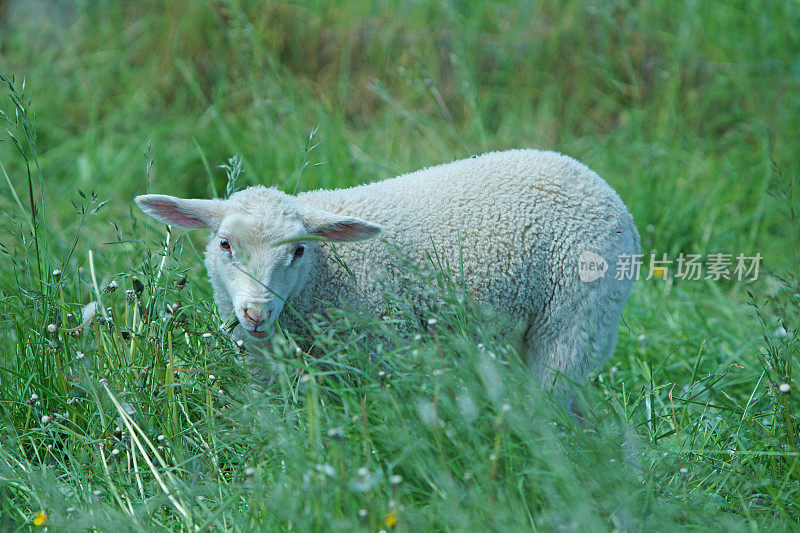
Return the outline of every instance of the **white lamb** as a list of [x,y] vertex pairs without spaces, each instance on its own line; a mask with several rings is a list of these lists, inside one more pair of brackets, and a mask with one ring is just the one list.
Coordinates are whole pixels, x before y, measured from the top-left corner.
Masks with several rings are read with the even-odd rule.
[[[557,153],[532,150],[514,150],[483,155],[422,170],[383,181],[340,190],[317,190],[291,196],[271,187],[255,186],[236,193],[226,200],[181,199],[163,195],[144,195],[134,199],[141,209],[161,222],[185,228],[212,231],[204,259],[222,317],[235,313],[240,323],[235,334],[246,338],[249,346],[264,343],[285,306],[289,305],[303,318],[324,311],[326,303],[347,303],[367,309],[380,309],[383,301],[377,278],[396,257],[395,249],[422,265],[434,252],[448,263],[473,300],[526,323],[524,341],[532,373],[546,386],[557,374],[576,381],[605,363],[612,354],[622,311],[631,289],[633,276],[617,276],[617,264],[640,252],[639,237],[631,216],[617,194],[596,173],[569,157]],[[593,275],[579,277],[579,262],[589,258],[599,270]],[[280,321],[290,331],[300,323],[288,311]],[[319,240],[336,242],[337,259]]]

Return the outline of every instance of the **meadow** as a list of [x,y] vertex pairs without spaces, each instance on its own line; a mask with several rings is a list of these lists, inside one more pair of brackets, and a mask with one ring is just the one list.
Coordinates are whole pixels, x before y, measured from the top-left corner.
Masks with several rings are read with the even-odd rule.
[[[800,514],[800,402],[794,377],[800,353],[800,257],[798,125],[800,121],[800,3],[788,1],[726,0],[716,2],[440,1],[220,1],[66,2],[0,1],[0,423],[0,530],[151,531],[365,530],[551,531],[796,530]],[[446,272],[419,284],[443,298],[415,335],[398,335],[391,324],[341,308],[318,320],[314,350],[302,350],[290,336],[278,335],[264,363],[276,377],[258,385],[239,361],[239,350],[221,330],[201,261],[204,237],[159,225],[138,212],[131,198],[146,192],[221,198],[234,189],[262,183],[288,191],[356,185],[482,152],[521,147],[556,150],[581,160],[607,180],[626,202],[642,237],[643,269],[623,316],[615,356],[578,392],[583,420],[569,414],[550,395],[535,388],[513,342],[494,333],[491,312],[475,308]],[[719,253],[762,258],[757,279],[682,279],[674,269],[681,254],[708,262]],[[394,339],[375,354],[364,340],[372,331]]]

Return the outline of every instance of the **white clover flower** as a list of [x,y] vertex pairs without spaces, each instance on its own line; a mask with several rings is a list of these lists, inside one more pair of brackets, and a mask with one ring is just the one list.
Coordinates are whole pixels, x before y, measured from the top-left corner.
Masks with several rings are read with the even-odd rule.
[[390,477],[390,483],[393,485],[399,485],[403,480],[402,476],[395,474]]
[[210,339],[212,336],[213,335],[209,332],[206,332],[202,334],[203,339]]
[[791,386],[787,383],[781,383],[779,386],[779,391],[784,394],[788,394],[791,390]]
[[53,418],[47,415],[43,415],[41,418],[42,425],[43,424],[47,424],[51,422],[52,419]]
[[358,513],[359,517],[366,517],[368,513],[367,510],[362,508],[363,509],[359,509]]
[[438,322],[439,321],[435,318],[432,318],[427,321],[427,322],[429,326],[433,326],[437,324]]
[[112,448],[111,455],[114,456],[119,455],[120,451],[118,448],[114,448],[113,450]]
[[47,331],[50,333],[56,333],[58,329],[57,325],[53,323],[52,323],[47,326]]
[[255,474],[255,470],[256,471],[254,467],[250,466],[250,467],[245,468],[244,472],[245,476],[250,477],[251,477]]
[[680,473],[684,475],[688,474],[689,471],[688,468],[684,467],[680,469]]

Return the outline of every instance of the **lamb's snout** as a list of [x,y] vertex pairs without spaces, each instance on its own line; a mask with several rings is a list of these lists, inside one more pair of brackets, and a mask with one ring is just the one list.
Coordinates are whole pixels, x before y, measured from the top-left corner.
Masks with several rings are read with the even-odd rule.
[[254,305],[251,303],[240,308],[240,316],[245,330],[252,336],[260,339],[268,336],[268,324],[272,315],[272,309],[268,306],[264,306]]
[[[252,326],[256,329],[265,322],[263,314],[261,311],[251,307],[248,307],[244,309],[243,313],[246,319],[250,322]],[[269,317],[270,312],[268,309],[267,313],[267,317]]]

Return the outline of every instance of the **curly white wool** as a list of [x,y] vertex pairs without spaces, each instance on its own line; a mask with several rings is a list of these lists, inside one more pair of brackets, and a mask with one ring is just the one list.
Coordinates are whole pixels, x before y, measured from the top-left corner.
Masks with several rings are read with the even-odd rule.
[[[247,344],[258,344],[286,304],[295,312],[283,312],[281,322],[292,328],[300,325],[299,318],[324,311],[324,301],[379,309],[382,302],[381,288],[375,281],[395,259],[398,248],[413,261],[424,265],[433,252],[451,266],[474,300],[527,323],[525,339],[532,371],[545,384],[557,373],[576,380],[606,362],[613,351],[622,310],[632,286],[632,279],[615,279],[619,258],[639,253],[639,237],[631,217],[618,195],[593,170],[559,153],[531,150],[494,152],[347,189],[309,191],[293,197],[272,188],[252,187],[232,195],[228,200],[183,200],[161,195],[148,195],[135,199],[145,212],[164,222],[213,232],[206,254],[206,264],[222,317],[235,312],[247,333]],[[588,250],[608,263],[606,275],[587,283],[578,276],[578,257]],[[331,256],[331,248],[312,240],[298,244],[308,234],[336,242],[337,260]]]

